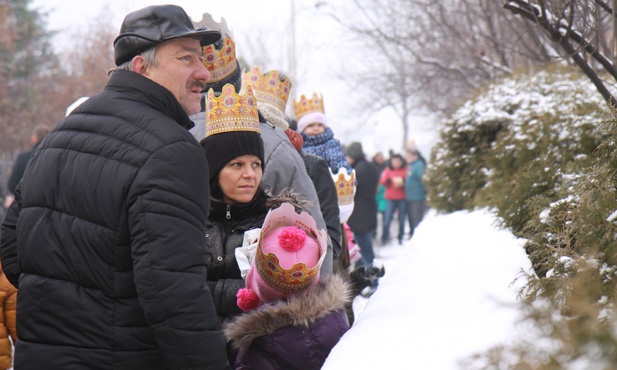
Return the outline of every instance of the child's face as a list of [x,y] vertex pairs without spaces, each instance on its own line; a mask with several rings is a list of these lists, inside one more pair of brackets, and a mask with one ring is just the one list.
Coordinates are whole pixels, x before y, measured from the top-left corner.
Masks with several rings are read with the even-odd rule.
[[325,126],[320,123],[315,122],[308,124],[304,131],[305,134],[310,135],[317,135],[321,134],[325,132]]

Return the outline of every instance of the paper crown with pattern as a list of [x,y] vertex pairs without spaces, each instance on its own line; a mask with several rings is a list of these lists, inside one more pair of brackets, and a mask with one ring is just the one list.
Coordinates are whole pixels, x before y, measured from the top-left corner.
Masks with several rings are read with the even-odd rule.
[[[325,230],[318,230],[314,219],[307,213],[296,213],[294,206],[288,203],[283,203],[279,208],[269,211],[264,221],[259,242],[255,256],[255,267],[262,280],[270,287],[279,292],[286,294],[291,294],[300,292],[311,286],[317,276],[325,258],[327,249],[327,235]],[[263,250],[263,241],[272,231],[285,226],[295,226],[305,231],[308,237],[313,239],[318,245],[320,250],[319,259],[315,266],[307,266],[303,263],[299,262],[288,268],[283,268],[279,262],[279,258],[273,253],[265,254]]]
[[208,82],[209,84],[220,81],[232,74],[237,67],[235,47],[232,33],[228,27],[225,19],[222,17],[220,22],[215,22],[210,14],[204,13],[200,22],[193,22],[195,29],[204,28],[219,30],[222,35],[221,42],[222,46],[219,51],[214,44],[207,45],[203,47],[204,64],[212,76]]
[[220,95],[216,97],[213,88],[208,91],[206,102],[206,137],[217,134],[226,132],[243,131],[251,131],[260,133],[260,127],[257,103],[252,87],[248,86],[243,92],[237,94],[233,85],[227,84],[223,87]]
[[305,95],[301,95],[300,99],[297,101],[294,100],[294,112],[295,116],[298,121],[304,116],[310,113],[320,112],[321,113],[325,113],[323,99],[323,95],[321,94],[313,93],[312,97],[309,100]]
[[346,168],[341,167],[337,174],[332,174],[333,179],[335,183],[336,191],[337,189],[338,204],[341,205],[351,204],[354,203],[354,198],[356,190],[356,181],[355,170],[352,170],[351,173],[348,173]]
[[254,66],[247,72],[243,72],[242,79],[242,86],[252,86],[256,97],[259,103],[268,103],[274,106],[284,113],[285,109],[291,89],[291,82],[288,77],[275,70],[273,70],[263,74],[259,66]]

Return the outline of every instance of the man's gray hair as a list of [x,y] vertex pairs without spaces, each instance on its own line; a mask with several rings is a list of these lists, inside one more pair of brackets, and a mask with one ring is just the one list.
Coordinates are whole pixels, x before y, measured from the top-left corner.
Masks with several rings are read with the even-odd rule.
[[[139,54],[143,57],[147,66],[151,66],[155,67],[158,66],[158,48],[155,46]],[[116,69],[123,70],[132,71],[132,59],[120,64]]]

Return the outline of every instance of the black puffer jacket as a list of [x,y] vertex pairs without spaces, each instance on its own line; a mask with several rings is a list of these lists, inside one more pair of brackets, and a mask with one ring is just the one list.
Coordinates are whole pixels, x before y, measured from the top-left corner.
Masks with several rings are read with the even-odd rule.
[[[235,255],[235,249],[242,246],[245,231],[261,227],[268,211],[267,202],[268,196],[260,189],[254,199],[250,203],[227,206],[224,202],[220,201],[221,197],[216,195],[212,198],[206,233],[206,258],[208,269],[208,284],[212,293],[221,325],[230,318],[242,313],[238,307],[236,295],[239,289],[243,288],[245,284],[238,266]],[[212,193],[218,194],[217,188]]]
[[339,214],[338,199],[337,190],[327,163],[324,159],[315,155],[299,151],[304,162],[308,174],[314,185],[317,192],[321,212],[327,227],[328,234],[332,243],[333,251],[333,259],[336,260],[342,252],[341,241],[341,230]]
[[355,160],[352,166],[356,172],[356,193],[354,197],[354,209],[348,221],[348,224],[353,232],[360,233],[365,233],[374,231],[377,226],[377,203],[375,197],[379,179],[379,174],[373,165],[368,162],[361,156]]
[[43,141],[32,157],[16,195],[17,202],[9,211],[2,228],[2,265],[11,282],[19,285],[17,324],[19,340],[16,347],[15,369],[107,370],[228,369],[224,340],[217,327],[214,305],[206,281],[207,273],[203,250],[209,191],[206,158],[200,145],[187,131],[193,124],[170,91],[136,73],[116,70],[103,92],[89,99],[64,120]]

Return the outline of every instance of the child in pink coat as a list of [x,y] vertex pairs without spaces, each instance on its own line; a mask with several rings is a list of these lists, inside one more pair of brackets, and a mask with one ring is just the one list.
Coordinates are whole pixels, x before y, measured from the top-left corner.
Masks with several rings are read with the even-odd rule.
[[234,369],[239,370],[255,369],[264,370],[320,369],[331,350],[349,328],[345,307],[351,298],[348,285],[336,275],[321,277],[318,272],[325,255],[327,237],[325,231],[316,229],[315,222],[307,213],[297,214],[293,206],[284,202],[279,208],[269,211],[264,222],[259,242],[246,279],[246,287],[238,292],[238,305],[245,313],[224,326],[224,333],[233,346],[239,350]]

